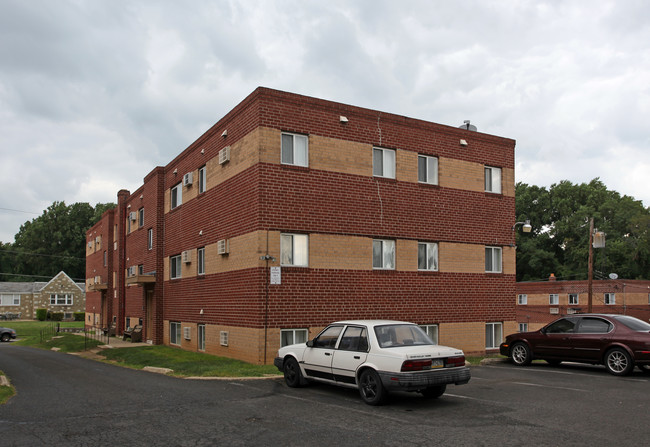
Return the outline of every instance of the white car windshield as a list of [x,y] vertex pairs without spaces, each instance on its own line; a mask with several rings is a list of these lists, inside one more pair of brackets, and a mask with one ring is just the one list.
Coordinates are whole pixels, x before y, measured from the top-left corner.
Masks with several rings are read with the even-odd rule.
[[389,325],[376,326],[374,329],[380,348],[388,348],[404,346],[423,345],[433,345],[434,343],[420,327],[416,325],[402,324],[395,324]]

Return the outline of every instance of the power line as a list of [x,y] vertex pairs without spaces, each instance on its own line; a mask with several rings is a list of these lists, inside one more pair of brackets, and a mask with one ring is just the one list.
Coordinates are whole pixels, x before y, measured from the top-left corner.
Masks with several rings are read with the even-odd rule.
[[57,258],[70,259],[81,260],[85,261],[86,258],[76,257],[75,256],[63,255],[40,254],[40,253],[27,252],[12,250],[3,249],[1,252],[19,254],[24,255],[37,256]]
[[[22,274],[8,273],[4,273],[0,272],[0,275],[14,276],[23,277],[40,278],[51,279],[57,275],[52,276],[36,275]],[[77,282],[85,282],[85,279],[74,278],[70,278],[74,281]]]
[[13,209],[8,208],[0,207],[0,210],[17,212],[29,214],[33,214],[38,215],[42,213],[39,213],[28,211]]

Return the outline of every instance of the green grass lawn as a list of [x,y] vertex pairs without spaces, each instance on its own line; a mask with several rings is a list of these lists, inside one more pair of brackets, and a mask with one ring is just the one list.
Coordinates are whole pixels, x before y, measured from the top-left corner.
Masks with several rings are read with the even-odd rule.
[[202,353],[192,352],[166,346],[156,346],[152,345],[132,348],[103,349],[100,353],[108,359],[129,367],[140,369],[146,366],[162,367],[173,369],[173,375],[188,377],[262,377],[268,375],[279,375],[278,369],[272,365],[255,365],[241,361]]
[[[15,395],[15,391],[13,387],[11,386],[0,386],[0,405],[1,405],[7,402],[11,397]],[[0,372],[0,376],[4,376],[5,375],[1,370]]]
[[[152,345],[132,348],[118,348],[101,350],[99,354],[120,365],[137,369],[141,369],[146,366],[169,368],[173,370],[173,374],[177,376],[228,377],[262,377],[268,375],[276,375],[280,372],[272,365],[255,365],[237,360],[163,346]],[[56,333],[56,323],[35,321],[21,321],[17,322],[8,322],[7,326],[16,330],[18,340],[13,342],[18,345],[29,346],[44,349],[58,348],[62,352],[81,352],[94,347],[102,343],[95,340],[90,340],[85,341],[83,336],[66,333]],[[83,327],[85,322],[61,322],[59,327]]]

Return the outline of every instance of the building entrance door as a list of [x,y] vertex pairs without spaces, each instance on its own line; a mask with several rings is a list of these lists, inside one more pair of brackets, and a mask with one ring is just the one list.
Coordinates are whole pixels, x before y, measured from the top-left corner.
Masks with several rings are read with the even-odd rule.
[[154,329],[153,306],[153,289],[147,289],[146,294],[146,308],[145,337],[145,341],[153,340],[154,333]]

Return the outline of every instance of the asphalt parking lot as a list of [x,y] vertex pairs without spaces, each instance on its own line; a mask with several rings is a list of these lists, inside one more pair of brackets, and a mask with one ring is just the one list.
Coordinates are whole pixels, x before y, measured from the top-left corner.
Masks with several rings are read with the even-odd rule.
[[302,445],[488,445],[637,445],[646,443],[650,432],[650,376],[638,371],[626,378],[612,377],[601,367],[566,365],[555,367],[541,363],[525,368],[518,368],[506,363],[471,368],[473,377],[468,385],[450,387],[441,399],[429,401],[410,393],[395,394],[386,407],[371,407],[364,404],[355,390],[319,385],[298,389],[287,388],[281,380],[183,380],[146,372],[130,370],[65,354],[3,344],[0,348],[0,367],[9,377],[19,393],[7,404],[0,407],[0,441],[7,446],[59,445],[106,445],[116,443],[131,445]]

